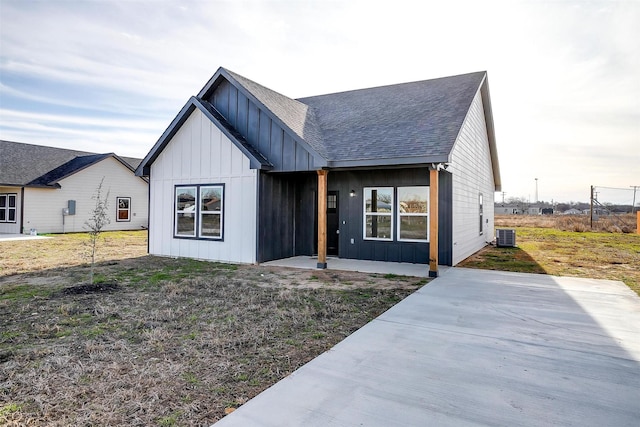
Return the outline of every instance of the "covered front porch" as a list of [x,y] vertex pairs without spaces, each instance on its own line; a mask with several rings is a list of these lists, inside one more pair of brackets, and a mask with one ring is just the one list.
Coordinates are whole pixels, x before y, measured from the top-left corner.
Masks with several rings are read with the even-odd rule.
[[[386,274],[419,277],[429,277],[429,264],[418,264],[399,262],[376,261],[366,260],[350,259],[334,257],[326,257],[327,268],[333,270],[354,271],[367,273]],[[262,263],[260,265],[307,269],[317,269],[318,256],[303,256],[305,255],[275,260]],[[451,267],[439,265],[438,269],[442,272]]]

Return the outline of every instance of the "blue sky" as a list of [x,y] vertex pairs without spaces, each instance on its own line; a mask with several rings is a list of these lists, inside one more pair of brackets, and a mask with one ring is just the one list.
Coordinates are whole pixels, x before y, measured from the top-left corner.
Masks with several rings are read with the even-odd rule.
[[[276,1],[0,0],[0,139],[138,157],[145,155],[190,96],[196,94],[220,65],[292,98],[488,70],[503,186],[506,196],[534,199],[537,181],[539,200],[588,201],[590,185],[619,188],[640,184],[640,0],[626,1],[402,1]],[[603,190],[602,196],[631,204],[632,191]]]

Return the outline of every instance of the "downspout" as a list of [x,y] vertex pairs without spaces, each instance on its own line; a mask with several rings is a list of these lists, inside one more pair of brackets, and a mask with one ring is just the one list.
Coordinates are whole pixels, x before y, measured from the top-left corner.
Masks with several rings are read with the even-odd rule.
[[21,186],[20,201],[20,227],[19,225],[20,234],[24,234],[24,200],[25,188]]

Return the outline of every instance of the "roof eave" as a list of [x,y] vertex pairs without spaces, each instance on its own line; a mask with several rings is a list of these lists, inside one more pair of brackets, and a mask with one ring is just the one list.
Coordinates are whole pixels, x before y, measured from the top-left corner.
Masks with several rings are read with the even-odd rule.
[[208,108],[197,98],[192,96],[186,103],[141,162],[135,171],[136,176],[149,176],[151,164],[153,163],[189,117],[192,112],[197,108],[223,132],[249,159],[251,168],[256,169],[269,169],[273,167],[265,160],[260,158],[255,154],[250,152],[245,145],[238,140],[237,136],[232,134]]
[[398,166],[405,167],[410,166],[421,167],[436,163],[438,164],[451,162],[448,155],[438,155],[436,156],[416,156],[406,157],[386,158],[364,159],[351,160],[329,161],[326,166],[329,168],[358,168],[381,167],[389,167]]

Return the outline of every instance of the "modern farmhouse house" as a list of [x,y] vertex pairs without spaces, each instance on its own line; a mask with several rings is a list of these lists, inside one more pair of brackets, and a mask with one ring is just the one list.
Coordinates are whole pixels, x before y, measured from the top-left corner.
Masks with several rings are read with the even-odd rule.
[[197,95],[190,98],[138,167],[135,174],[150,178],[149,250],[151,254],[236,262],[253,263],[301,255],[318,256],[318,268],[327,267],[327,255],[345,258],[430,264],[430,273],[436,276],[438,265],[455,265],[494,239],[494,192],[500,190],[500,177],[486,72],[296,99],[292,99],[221,67]]
[[85,224],[95,203],[92,199],[103,178],[103,196],[109,195],[108,202],[110,223],[104,230],[135,230],[148,226],[148,184],[146,179],[135,176],[134,172],[141,159],[119,157],[113,153],[99,154],[0,140],[0,233],[16,234],[33,232],[40,233],[86,232]]

